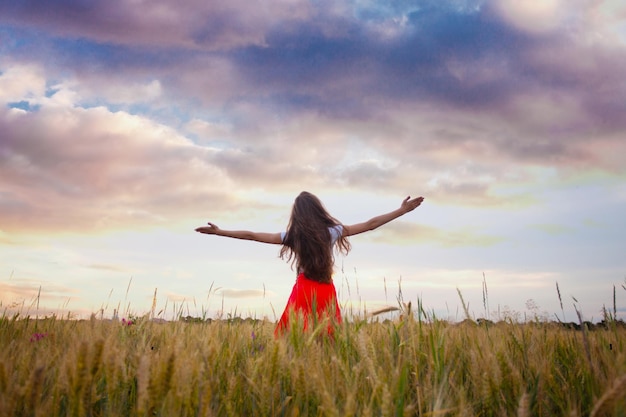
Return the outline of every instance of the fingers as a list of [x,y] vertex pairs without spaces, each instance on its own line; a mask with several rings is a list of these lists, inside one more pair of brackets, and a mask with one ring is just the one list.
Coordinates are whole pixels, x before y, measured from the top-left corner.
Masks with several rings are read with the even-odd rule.
[[422,196],[410,200],[410,196],[403,201],[402,206],[407,208],[406,209],[409,211],[411,211],[420,206],[424,199]]
[[417,202],[418,204],[424,201],[424,197],[421,196],[413,199],[411,200],[410,196],[407,196],[403,201],[403,203],[415,203]]
[[194,230],[197,232],[207,234],[215,234],[218,229],[218,227],[214,224],[210,222],[208,222],[206,226],[199,227]]

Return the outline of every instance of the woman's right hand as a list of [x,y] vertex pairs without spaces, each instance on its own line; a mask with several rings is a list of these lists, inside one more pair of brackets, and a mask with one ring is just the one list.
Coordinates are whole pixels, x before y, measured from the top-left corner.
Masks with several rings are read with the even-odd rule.
[[204,226],[196,228],[195,231],[200,233],[209,234],[217,234],[220,230],[218,226],[210,222],[207,223],[208,226]]

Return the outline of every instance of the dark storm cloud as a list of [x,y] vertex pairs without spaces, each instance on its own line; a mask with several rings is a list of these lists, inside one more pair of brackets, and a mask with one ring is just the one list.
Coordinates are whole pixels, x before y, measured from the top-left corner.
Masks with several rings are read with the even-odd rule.
[[[586,116],[610,125],[618,120],[624,105],[619,98],[625,87],[618,70],[626,58],[623,49],[609,50],[601,45],[587,48],[567,31],[535,34],[521,31],[505,20],[492,3],[471,1],[413,2],[386,4],[317,3],[277,4],[262,10],[237,1],[227,7],[216,3],[191,2],[184,9],[165,2],[138,3],[118,2],[106,3],[56,2],[54,6],[26,1],[0,3],[0,21],[19,27],[28,27],[53,33],[57,38],[50,41],[57,63],[65,67],[96,72],[122,71],[166,77],[171,94],[183,86],[180,70],[189,61],[227,60],[238,83],[232,86],[229,102],[243,101],[264,106],[287,117],[305,111],[316,111],[330,118],[368,118],[376,114],[378,106],[428,102],[457,107],[497,111],[519,92],[535,89],[550,91],[574,91],[585,96]],[[561,56],[586,62],[586,69]],[[234,42],[230,33],[244,33]],[[606,86],[611,80],[616,88],[607,91]],[[206,43],[212,43],[211,50],[201,50]],[[33,33],[34,41],[42,36]]]
[[[56,39],[45,41],[54,49],[56,58],[69,67],[74,60],[79,68],[85,66],[101,71],[140,66],[169,67],[191,57],[188,48],[212,41],[217,49],[230,56],[243,76],[242,83],[252,95],[260,94],[288,106],[315,108],[332,114],[341,109],[358,108],[365,111],[368,100],[378,96],[408,100],[439,99],[475,105],[492,101],[509,90],[503,79],[463,80],[446,68],[447,60],[454,58],[460,67],[488,58],[499,65],[520,61],[516,56],[531,42],[479,8],[460,8],[457,2],[423,3],[398,9],[357,10],[340,14],[322,9],[323,4],[306,20],[293,13],[283,12],[268,16],[235,4],[228,8],[192,3],[182,10],[167,3],[150,4],[121,2],[85,4],[81,2],[32,3],[26,2],[0,3],[0,20],[14,26],[34,28],[31,47],[36,48],[42,30],[56,35]],[[376,29],[384,18],[404,18],[407,22],[395,24],[395,33],[385,38]],[[249,42],[231,43],[225,40],[230,32],[245,32],[258,32],[258,42],[251,37]]]
[[[535,41],[516,32],[491,16],[478,11],[470,13],[433,8],[409,13],[408,22],[391,38],[384,38],[356,20],[338,19],[334,25],[344,27],[340,34],[331,37],[314,21],[296,27],[276,28],[267,37],[267,46],[251,46],[235,52],[233,56],[248,82],[271,91],[276,99],[286,98],[287,105],[305,101],[324,111],[342,106],[359,107],[365,111],[373,100],[393,99],[403,101],[439,100],[460,105],[487,105],[508,95],[524,80],[517,72],[507,72],[513,68],[522,71],[520,54]],[[482,79],[472,78],[471,68],[482,62],[499,66],[507,70]],[[469,73],[464,78],[454,71],[452,64]],[[308,100],[302,99],[302,94],[310,96]]]
[[128,1],[120,0],[87,2],[70,0],[47,2],[28,0],[18,2],[0,1],[0,21],[12,26],[36,28],[41,31],[50,32],[53,36],[86,39],[98,43],[110,43],[117,44],[208,49],[220,49],[255,43],[262,43],[265,29],[277,20],[295,18],[302,13],[303,8],[298,8],[298,2],[275,1],[270,4],[251,7],[249,2],[233,0],[229,2],[190,0],[183,5],[165,0],[143,1]]

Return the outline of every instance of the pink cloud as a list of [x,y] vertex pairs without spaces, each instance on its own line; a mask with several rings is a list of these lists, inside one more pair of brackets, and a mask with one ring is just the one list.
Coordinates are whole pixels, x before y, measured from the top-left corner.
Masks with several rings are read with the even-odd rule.
[[264,45],[266,33],[275,23],[301,19],[311,13],[306,1],[280,0],[254,6],[245,1],[237,0],[227,2],[194,0],[186,1],[184,7],[166,0],[158,0],[147,2],[132,2],[115,0],[106,2],[92,2],[87,5],[80,5],[72,0],[52,3],[42,3],[34,1],[25,1],[11,7],[0,7],[0,12],[6,16],[5,21],[10,17],[10,22],[39,28],[64,37],[86,38],[102,43],[166,47],[176,47],[213,50],[250,45]]

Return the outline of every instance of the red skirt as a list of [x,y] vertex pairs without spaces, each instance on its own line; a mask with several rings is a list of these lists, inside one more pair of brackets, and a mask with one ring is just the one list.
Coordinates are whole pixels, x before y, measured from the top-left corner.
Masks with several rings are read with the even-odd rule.
[[[306,330],[309,320],[323,320],[330,317],[329,330],[330,334],[332,331],[333,317],[336,324],[341,323],[341,313],[337,298],[335,286],[332,282],[328,283],[322,283],[306,278],[304,274],[300,273],[293,288],[285,309],[275,329],[275,335],[278,335],[290,328],[290,318],[302,319],[303,325]],[[311,316],[315,310],[315,316]]]

